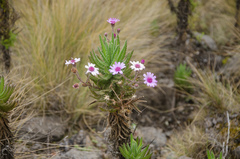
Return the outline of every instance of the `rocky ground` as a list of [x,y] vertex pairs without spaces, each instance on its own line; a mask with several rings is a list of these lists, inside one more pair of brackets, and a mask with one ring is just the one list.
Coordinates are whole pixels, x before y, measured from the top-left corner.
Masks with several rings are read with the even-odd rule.
[[[168,139],[170,139],[175,130],[182,128],[192,120],[191,113],[196,110],[192,100],[186,100],[185,96],[176,91],[173,80],[173,74],[175,69],[179,62],[179,58],[184,63],[186,59],[181,57],[182,55],[178,54],[177,49],[165,49],[167,57],[163,57],[169,62],[157,67],[164,67],[168,68],[161,72],[155,72],[159,80],[158,82],[162,89],[146,89],[136,94],[139,96],[144,96],[148,106],[139,104],[139,108],[144,112],[141,114],[133,113],[132,117],[134,123],[138,126],[134,135],[137,136],[142,137],[145,144],[150,144],[150,148],[153,153],[152,159],[161,159],[165,158],[170,159],[192,159],[186,156],[176,157],[174,153],[164,156],[166,152],[163,148],[166,146]],[[27,141],[24,147],[18,147],[17,152],[27,153],[26,158],[38,158],[40,155],[42,158],[65,159],[111,159],[112,157],[107,150],[107,135],[109,130],[103,133],[94,133],[87,129],[82,129],[70,136],[66,136],[67,126],[64,122],[62,122],[60,117],[52,116],[47,116],[43,117],[35,117],[28,121],[21,129],[18,135],[21,140]],[[189,38],[186,43],[188,49],[190,61],[196,66],[203,69],[207,67],[213,68],[217,71],[221,66],[222,56],[214,54],[218,47],[210,36],[204,35],[200,41]],[[206,129],[206,133],[212,133],[214,136],[214,131],[210,131],[215,128],[225,119],[219,116],[214,118],[212,117],[206,118],[204,125]],[[174,48],[172,43],[162,47],[170,48]],[[232,152],[238,154],[239,154],[240,148],[238,147]],[[194,33],[195,37],[200,33]],[[156,64],[148,64],[152,66]]]

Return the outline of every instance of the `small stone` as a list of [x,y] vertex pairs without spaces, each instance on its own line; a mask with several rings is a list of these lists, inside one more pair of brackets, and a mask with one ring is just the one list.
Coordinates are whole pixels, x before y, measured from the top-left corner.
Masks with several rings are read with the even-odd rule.
[[213,126],[213,124],[211,120],[209,119],[211,118],[206,118],[205,123],[206,128],[209,128]]
[[66,123],[62,122],[61,123],[61,118],[56,116],[46,116],[44,117],[35,117],[26,122],[22,127],[19,132],[19,136],[23,138],[21,139],[33,139],[36,141],[44,141],[49,140],[49,142],[54,141],[58,141],[64,136],[67,126],[66,128]]
[[139,129],[139,137],[142,137],[143,138],[143,142],[147,144],[151,143],[152,141],[152,144],[155,146],[153,147],[158,147],[158,148],[162,146],[165,146],[167,139],[166,135],[162,132],[162,129],[151,127],[142,127],[140,128]]
[[217,46],[215,42],[211,37],[207,35],[203,35],[197,32],[194,32],[194,36],[200,38],[201,39],[201,43],[206,46],[211,50],[217,50]]
[[185,156],[181,156],[177,159],[192,159],[192,158]]
[[93,146],[92,142],[89,136],[86,136],[85,143],[86,141],[86,147],[90,147]]
[[81,159],[79,158],[84,157],[84,159],[97,159],[101,158],[101,155],[99,151],[80,151],[76,149],[71,149],[71,150],[64,154],[60,154],[52,158],[55,159],[79,159],[77,158]]

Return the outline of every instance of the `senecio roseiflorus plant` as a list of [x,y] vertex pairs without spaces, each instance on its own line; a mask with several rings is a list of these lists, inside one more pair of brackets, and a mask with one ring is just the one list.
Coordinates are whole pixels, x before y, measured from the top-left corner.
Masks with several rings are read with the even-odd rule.
[[155,87],[157,84],[156,76],[150,72],[140,75],[141,71],[145,70],[144,60],[138,61],[130,61],[134,51],[127,53],[127,42],[126,40],[121,50],[120,45],[120,41],[119,37],[120,29],[117,29],[117,36],[114,31],[115,23],[121,20],[115,18],[111,18],[106,21],[111,24],[112,32],[111,39],[108,38],[108,34],[106,32],[103,38],[99,36],[101,47],[98,48],[98,55],[93,49],[90,53],[89,60],[90,62],[84,67],[88,70],[86,71],[87,79],[85,83],[80,76],[76,67],[76,63],[80,61],[80,58],[73,58],[65,63],[67,65],[72,65],[72,72],[76,75],[80,82],[73,85],[74,88],[79,88],[80,84],[84,87],[88,87],[91,91],[92,97],[96,99],[95,103],[96,102],[105,102],[107,107],[100,107],[101,110],[109,112],[108,119],[108,123],[111,128],[109,139],[113,144],[113,151],[119,151],[118,147],[124,143],[128,143],[131,132],[130,121],[130,115],[133,109],[139,113],[141,112],[134,103],[143,98],[135,96],[136,89],[143,83],[151,87]]
[[5,85],[4,82],[4,77],[1,77],[0,80],[0,159],[14,159],[12,141],[13,135],[9,127],[8,115],[10,111],[16,107],[17,103],[13,100],[10,99],[11,96],[14,91],[14,87],[11,85]]

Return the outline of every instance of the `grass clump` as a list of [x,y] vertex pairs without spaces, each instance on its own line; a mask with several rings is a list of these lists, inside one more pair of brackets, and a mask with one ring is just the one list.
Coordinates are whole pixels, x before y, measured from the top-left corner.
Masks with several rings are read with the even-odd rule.
[[226,82],[222,82],[218,79],[218,75],[213,72],[209,70],[205,72],[198,70],[192,65],[191,66],[192,70],[196,73],[197,77],[196,79],[191,79],[191,83],[193,86],[196,92],[198,92],[198,95],[194,95],[193,99],[194,99],[198,102],[203,106],[207,106],[206,109],[208,110],[214,108],[215,111],[224,112],[226,111],[233,112],[239,111],[239,95],[232,85],[227,81]]
[[176,133],[172,136],[168,143],[167,148],[169,152],[174,152],[176,156],[180,157],[181,156],[186,156],[194,158],[203,158],[207,155],[203,151],[208,144],[208,139],[204,132],[204,130],[193,125],[191,125],[184,130]]

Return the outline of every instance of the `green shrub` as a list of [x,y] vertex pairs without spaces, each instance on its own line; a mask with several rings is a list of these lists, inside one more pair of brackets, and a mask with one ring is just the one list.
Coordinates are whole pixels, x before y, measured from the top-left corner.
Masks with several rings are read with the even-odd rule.
[[186,66],[186,64],[180,64],[177,68],[174,74],[174,79],[175,85],[181,89],[188,90],[189,92],[189,88],[190,84],[188,80],[188,79],[191,75],[192,72],[191,69]]

